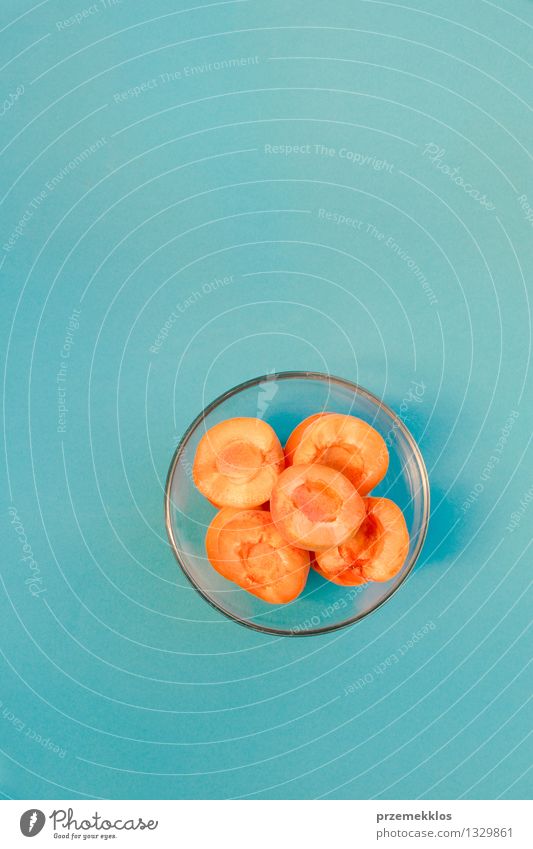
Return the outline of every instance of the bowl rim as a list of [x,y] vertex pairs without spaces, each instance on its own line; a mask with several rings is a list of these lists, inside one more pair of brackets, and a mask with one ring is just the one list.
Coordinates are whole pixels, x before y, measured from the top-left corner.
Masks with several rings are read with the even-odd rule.
[[[164,495],[165,525],[172,551],[184,575],[191,585],[208,604],[233,622],[256,631],[281,637],[307,637],[320,635],[345,628],[358,622],[375,612],[397,592],[411,573],[418,559],[427,535],[430,511],[430,487],[427,469],[418,444],[404,423],[396,413],[376,395],[353,381],[326,373],[311,371],[281,371],[259,376],[240,383],[218,396],[199,413],[187,428],[176,447],[167,474]],[[423,512],[418,540],[407,569],[400,582],[387,593],[370,609],[340,622],[302,631],[276,628],[256,623],[225,610],[208,595],[189,573],[179,554],[179,549],[173,531],[171,519],[171,485],[179,459],[189,438],[200,422],[223,402],[243,390],[266,381],[271,381],[280,379],[315,379],[340,385],[366,398],[389,415],[408,443],[421,475]]]

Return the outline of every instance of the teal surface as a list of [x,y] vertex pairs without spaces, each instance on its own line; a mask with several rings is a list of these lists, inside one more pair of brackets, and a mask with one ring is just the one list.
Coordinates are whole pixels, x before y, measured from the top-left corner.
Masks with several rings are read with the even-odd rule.
[[[203,4],[180,0],[70,2],[3,0],[0,15],[2,89],[0,169],[3,392],[0,770],[0,792],[12,798],[525,798],[530,794],[531,656],[530,537],[532,520],[530,334],[528,290],[533,260],[533,199],[531,91],[533,4],[527,0],[314,1],[246,0]],[[352,628],[316,638],[271,638],[228,622],[194,593],[177,567],[165,535],[162,487],[175,444],[205,403],[242,380],[275,370],[324,370],[355,380],[384,399],[404,420],[421,445],[432,483],[432,517],[425,549],[410,579],[382,609]]]

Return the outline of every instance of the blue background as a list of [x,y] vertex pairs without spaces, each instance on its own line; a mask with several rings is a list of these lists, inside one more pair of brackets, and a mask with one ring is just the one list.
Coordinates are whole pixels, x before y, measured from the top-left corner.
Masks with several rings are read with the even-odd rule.
[[[533,6],[526,0],[411,0],[410,4],[357,0],[332,3],[268,0],[195,4],[163,0],[119,3],[3,0],[1,9],[2,93],[0,182],[4,430],[2,532],[0,784],[3,796],[17,798],[488,798],[524,798],[530,794],[530,600],[531,453],[528,448],[530,317],[526,280],[532,275],[533,241],[526,203],[533,207],[531,94]],[[400,413],[422,447],[432,483],[433,512],[425,549],[410,579],[382,609],[355,627],[313,639],[272,638],[229,623],[195,594],[179,571],[165,536],[162,486],[175,445],[192,418],[221,391],[258,374],[289,369],[329,371],[365,385]],[[60,396],[68,410],[60,423]],[[422,639],[406,642],[426,625]]]

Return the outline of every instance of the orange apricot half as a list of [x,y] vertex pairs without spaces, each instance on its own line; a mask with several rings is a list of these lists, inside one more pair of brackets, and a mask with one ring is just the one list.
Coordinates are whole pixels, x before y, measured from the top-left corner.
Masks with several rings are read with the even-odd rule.
[[365,495],[382,480],[387,471],[389,459],[386,443],[376,429],[355,416],[330,413],[314,420],[301,432],[299,443],[293,450],[292,461],[295,465],[317,463],[331,467],[343,473],[356,488],[361,495]]
[[310,568],[310,556],[308,552],[289,545],[276,528],[268,511],[262,510],[241,510],[233,508],[224,508],[216,514],[207,531],[206,538],[207,557],[217,572],[244,589],[271,604],[282,604],[294,600],[304,588]]
[[314,568],[324,577],[337,584],[351,586],[372,581],[388,581],[401,570],[409,551],[409,536],[402,510],[388,498],[367,497],[363,499],[366,515],[356,533],[340,545],[316,554]]
[[313,551],[330,548],[343,542],[355,532],[365,517],[363,500],[355,488],[343,474],[324,465],[314,464],[310,465],[293,465],[283,471],[277,480],[272,491],[270,506],[272,517],[281,534],[294,546]]
[[309,425],[320,417],[329,414],[325,412],[321,412],[309,416],[300,422],[291,433],[285,445],[285,458],[286,466],[292,465],[294,452],[300,443],[304,433]]
[[214,505],[244,508],[254,508],[269,500],[274,483],[284,467],[283,449],[273,429],[261,419],[240,417],[226,420],[211,427],[203,436],[198,445],[193,464],[193,478],[197,487]]

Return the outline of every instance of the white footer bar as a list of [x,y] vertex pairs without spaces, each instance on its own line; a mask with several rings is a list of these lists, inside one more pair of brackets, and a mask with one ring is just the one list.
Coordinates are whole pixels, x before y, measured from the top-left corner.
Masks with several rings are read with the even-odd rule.
[[[41,847],[68,845],[133,847],[142,846],[181,849],[212,849],[221,846],[237,849],[336,849],[378,847],[421,849],[448,847],[477,847],[481,849],[529,849],[533,848],[532,805],[526,801],[364,801],[178,801],[144,800],[88,801],[10,801],[0,802],[0,831],[4,847],[30,846]],[[36,844],[27,843],[32,836],[36,838]]]

